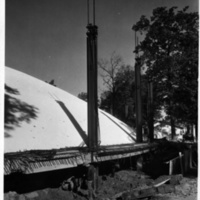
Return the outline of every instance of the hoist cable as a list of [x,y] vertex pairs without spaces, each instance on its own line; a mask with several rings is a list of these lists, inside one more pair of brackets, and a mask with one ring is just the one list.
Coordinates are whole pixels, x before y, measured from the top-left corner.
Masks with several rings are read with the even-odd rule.
[[89,11],[89,0],[87,0],[87,20],[89,25],[89,16],[90,18]]
[[95,25],[95,0],[93,0],[93,25]]

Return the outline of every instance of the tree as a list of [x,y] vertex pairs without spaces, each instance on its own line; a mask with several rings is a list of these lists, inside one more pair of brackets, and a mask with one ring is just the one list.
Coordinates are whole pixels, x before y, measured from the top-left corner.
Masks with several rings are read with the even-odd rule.
[[197,124],[197,89],[198,67],[198,12],[188,13],[188,6],[178,12],[176,6],[169,9],[165,7],[160,7],[153,10],[153,14],[149,21],[144,15],[133,27],[133,30],[145,34],[145,38],[136,48],[136,53],[140,53],[141,56],[147,67],[146,73],[148,77],[148,79],[152,81],[156,87],[154,89],[156,95],[155,99],[159,105],[164,107],[170,119],[172,130],[172,139],[175,134],[175,123],[181,122],[184,123],[192,123]]
[[[134,126],[135,117],[134,112],[134,72],[133,67],[129,66],[124,66],[122,65],[118,70],[118,71],[115,75],[114,81],[112,86],[114,89],[115,94],[114,96],[114,100],[115,116],[121,120],[132,126]],[[108,91],[104,91],[101,95],[101,101],[100,108],[101,108],[109,112],[110,111],[113,99],[112,100],[113,95],[111,91],[107,90]]]
[[87,102],[88,98],[88,96],[86,92],[82,92],[78,94],[78,98],[79,98]]
[[107,88],[109,92],[111,100],[110,102],[111,104],[110,109],[111,114],[115,115],[115,98],[116,94],[115,87],[114,87],[116,75],[118,70],[121,66],[122,64],[122,60],[121,56],[118,55],[114,52],[113,52],[109,60],[104,59],[100,59],[99,63],[98,61],[98,66],[101,70],[102,71],[101,76],[103,79],[103,84],[106,85]]
[[55,82],[53,78],[50,82],[46,81],[45,82],[50,84],[51,85],[55,86],[56,87],[57,87],[54,82]]
[[20,126],[22,122],[26,122],[29,123],[32,119],[36,119],[37,118],[38,108],[34,107],[36,106],[31,105],[26,102],[21,101],[20,96],[20,94],[18,90],[9,86],[5,84],[5,100],[4,104],[5,108],[4,113],[4,121],[5,137],[10,137],[10,136],[9,132]]

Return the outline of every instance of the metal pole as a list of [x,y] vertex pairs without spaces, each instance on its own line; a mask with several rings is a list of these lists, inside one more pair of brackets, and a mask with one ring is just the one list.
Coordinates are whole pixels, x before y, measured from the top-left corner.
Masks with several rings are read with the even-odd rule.
[[93,25],[95,25],[95,0],[93,0]]
[[90,21],[89,19],[90,17],[89,12],[90,14],[89,4],[89,0],[87,0],[87,24],[89,24],[89,20]]

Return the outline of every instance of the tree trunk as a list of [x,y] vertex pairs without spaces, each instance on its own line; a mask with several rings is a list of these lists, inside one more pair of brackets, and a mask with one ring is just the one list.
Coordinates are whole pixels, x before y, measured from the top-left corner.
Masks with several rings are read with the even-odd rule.
[[113,106],[111,104],[110,113],[112,116],[113,114]]
[[175,132],[175,122],[173,116],[171,116],[171,136],[173,140],[174,138],[176,133]]
[[196,123],[195,126],[195,133],[196,141],[198,141],[198,123]]
[[112,94],[112,98],[111,102],[112,100],[111,105],[112,103],[111,108],[111,113],[114,117],[115,115],[115,93],[113,88]]
[[189,135],[190,133],[190,125],[188,123],[187,128],[186,135]]
[[192,140],[193,142],[195,138],[194,131],[194,127],[192,123],[191,125],[191,132]]
[[153,86],[152,82],[149,82],[148,85],[148,123],[149,141],[152,142],[154,138],[154,115],[153,111],[154,113],[153,108]]

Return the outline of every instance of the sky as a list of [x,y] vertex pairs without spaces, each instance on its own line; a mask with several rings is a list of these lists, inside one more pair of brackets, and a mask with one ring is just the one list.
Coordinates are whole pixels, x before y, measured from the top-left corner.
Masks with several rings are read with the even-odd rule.
[[[5,65],[23,72],[45,81],[55,80],[55,84],[60,88],[76,96],[82,92],[86,92],[87,75],[86,64],[86,50],[87,0],[5,0]],[[111,55],[114,51],[123,57],[124,64],[134,66],[134,56],[133,51],[135,46],[134,39],[134,33],[131,27],[140,19],[141,15],[151,16],[153,9],[162,6],[168,7],[177,6],[179,10],[186,6],[190,5],[189,12],[198,11],[198,0],[96,0],[96,24],[98,27],[98,58],[109,59]],[[99,88],[103,87],[100,82]]]

